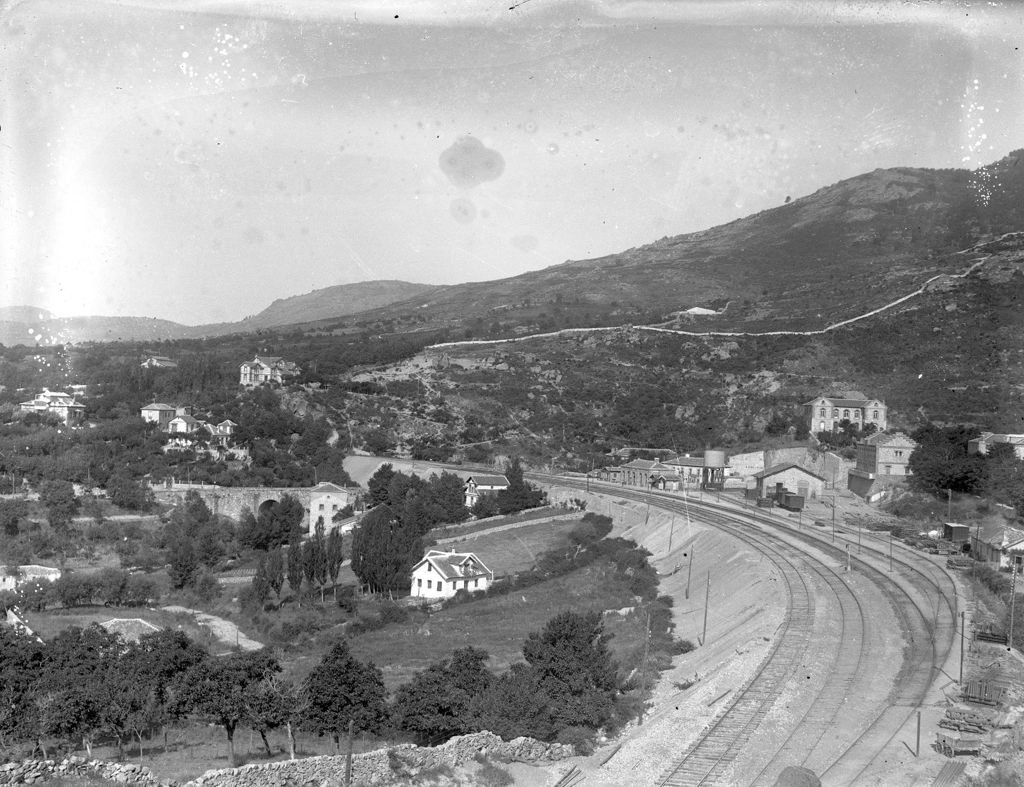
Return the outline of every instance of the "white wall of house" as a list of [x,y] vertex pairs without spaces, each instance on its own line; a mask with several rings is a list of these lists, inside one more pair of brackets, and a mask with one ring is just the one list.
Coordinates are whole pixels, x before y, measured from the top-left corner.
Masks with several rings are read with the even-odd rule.
[[466,579],[462,578],[445,579],[429,562],[425,562],[412,573],[410,594],[414,597],[441,599],[453,597],[460,590],[464,589],[470,592],[487,589],[490,584],[489,577],[485,576]]

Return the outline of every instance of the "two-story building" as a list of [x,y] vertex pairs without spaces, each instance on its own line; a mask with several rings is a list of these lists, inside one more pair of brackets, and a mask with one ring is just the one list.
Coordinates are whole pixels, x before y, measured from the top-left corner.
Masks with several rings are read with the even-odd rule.
[[878,399],[833,397],[822,395],[804,404],[806,418],[811,432],[833,431],[839,428],[842,421],[848,421],[862,429],[869,425],[874,425],[878,431],[884,431],[887,426],[887,409],[884,401]]
[[84,421],[86,407],[72,396],[64,392],[52,391],[44,388],[43,392],[37,395],[31,400],[19,403],[19,408],[22,413],[36,413],[55,416],[69,426],[77,426]]
[[475,554],[430,550],[411,570],[411,596],[435,599],[443,599],[452,597],[460,590],[471,592],[488,589],[494,578],[493,574]]
[[968,441],[968,453],[985,455],[994,444],[1008,444],[1012,446],[1017,459],[1024,459],[1024,434],[1015,434],[984,432],[978,437]]
[[509,483],[505,475],[474,474],[466,479],[464,490],[465,498],[464,503],[467,508],[472,508],[482,495],[495,494],[503,490],[508,489]]
[[331,531],[334,517],[338,512],[343,510],[355,500],[355,493],[333,482],[319,482],[310,492],[309,521],[309,527],[311,535],[315,530],[317,520],[322,516],[326,531]]
[[240,385],[249,387],[271,383],[282,384],[287,378],[300,374],[300,369],[296,364],[276,356],[262,356],[256,355],[252,361],[248,361],[240,365]]
[[848,488],[859,496],[871,502],[880,498],[886,490],[902,484],[911,473],[909,466],[910,455],[917,446],[917,442],[902,432],[889,433],[875,433],[856,444],[856,466],[848,472]]
[[140,413],[142,419],[147,422],[156,424],[161,431],[167,431],[170,421],[178,414],[175,407],[165,403],[157,402],[153,402],[141,408]]

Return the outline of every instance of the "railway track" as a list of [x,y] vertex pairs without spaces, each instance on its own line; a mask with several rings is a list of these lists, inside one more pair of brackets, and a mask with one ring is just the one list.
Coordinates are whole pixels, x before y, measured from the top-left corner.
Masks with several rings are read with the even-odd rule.
[[[875,715],[840,741],[824,737],[838,726],[846,698],[859,681],[869,680],[865,609],[842,575],[807,552],[818,552],[838,564],[845,563],[853,535],[843,527],[837,531],[838,543],[812,528],[798,528],[785,519],[710,501],[683,500],[680,496],[589,482],[591,491],[649,503],[670,512],[683,513],[687,508],[703,522],[747,542],[773,562],[783,576],[788,595],[786,614],[773,646],[747,684],[740,689],[706,731],[662,773],[659,785],[770,784],[785,765],[804,765],[820,775],[824,784],[854,784],[865,775],[921,704],[957,634],[955,587],[948,571],[915,552],[911,553],[888,542],[858,534],[857,557],[849,556],[855,572],[867,577],[889,600],[907,640],[902,666],[887,704]],[[815,600],[812,584],[839,608],[842,630],[829,655],[830,675],[769,761],[753,766],[740,762],[745,744],[775,703],[805,653],[813,623]],[[581,489],[584,483],[555,476],[537,476],[540,480]]]

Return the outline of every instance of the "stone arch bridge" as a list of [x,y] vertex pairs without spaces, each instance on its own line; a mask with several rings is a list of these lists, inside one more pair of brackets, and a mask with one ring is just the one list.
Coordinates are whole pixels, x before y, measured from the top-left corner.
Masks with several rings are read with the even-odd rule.
[[238,520],[246,507],[256,515],[272,506],[287,494],[298,499],[305,512],[305,526],[310,532],[318,516],[323,515],[325,523],[329,526],[334,512],[355,501],[355,491],[332,484],[322,483],[314,487],[224,487],[208,485],[171,483],[152,486],[156,502],[172,505],[182,503],[187,492],[196,491],[214,514],[226,516]]

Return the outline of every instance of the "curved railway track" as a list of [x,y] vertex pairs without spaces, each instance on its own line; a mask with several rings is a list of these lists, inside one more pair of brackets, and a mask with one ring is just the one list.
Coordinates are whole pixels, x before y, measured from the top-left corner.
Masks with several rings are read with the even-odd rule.
[[[854,542],[859,553],[850,557],[855,572],[869,579],[890,602],[906,638],[902,665],[888,701],[874,716],[839,740],[824,737],[837,728],[847,695],[860,681],[869,680],[865,611],[844,575],[809,553],[817,552],[838,564],[845,563],[852,539],[846,528],[837,529],[838,545],[814,527],[798,528],[784,518],[714,502],[591,482],[590,491],[653,504],[674,514],[688,510],[706,524],[730,534],[753,546],[779,569],[788,592],[787,609],[774,644],[751,679],[735,695],[707,730],[662,773],[659,785],[770,784],[785,765],[804,765],[820,775],[824,784],[854,784],[868,772],[880,752],[886,749],[922,702],[955,639],[958,608],[953,581],[945,568],[905,548],[871,537]],[[829,676],[768,762],[739,768],[744,745],[766,717],[800,663],[812,632],[816,597],[824,590],[824,602],[838,605],[842,630],[829,655]],[[581,489],[584,483],[571,478],[535,475],[538,480]]]

